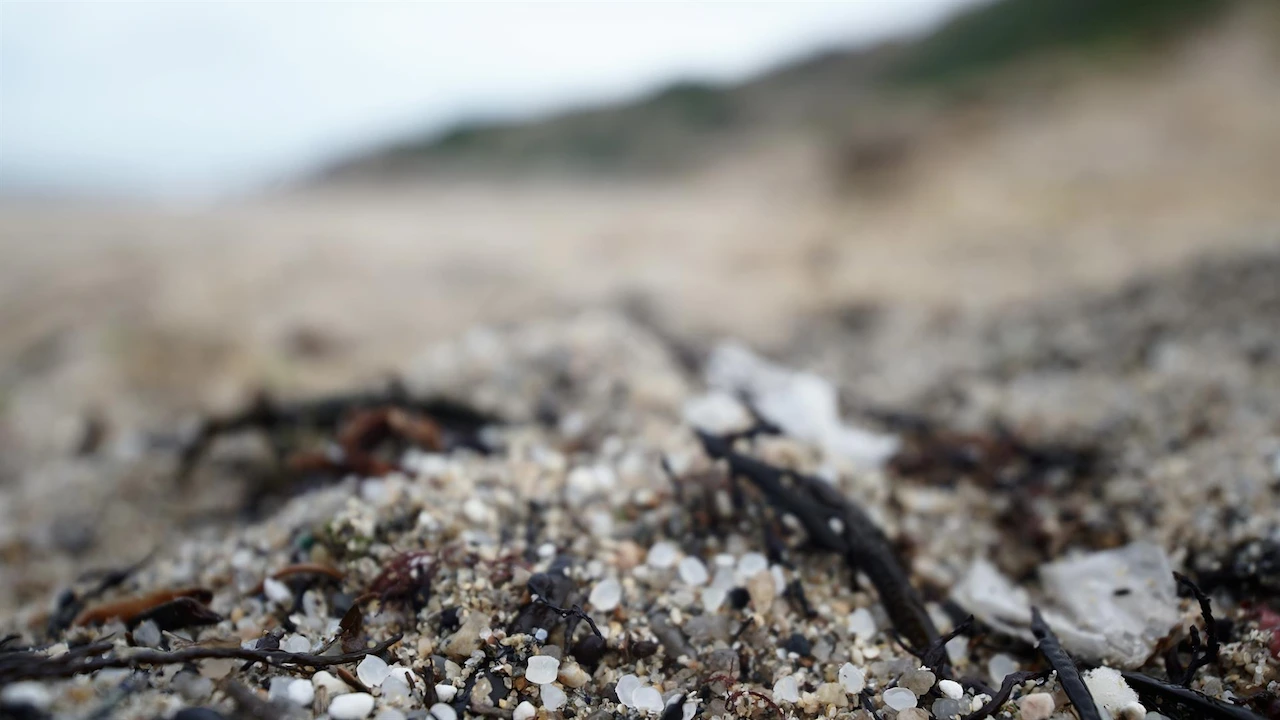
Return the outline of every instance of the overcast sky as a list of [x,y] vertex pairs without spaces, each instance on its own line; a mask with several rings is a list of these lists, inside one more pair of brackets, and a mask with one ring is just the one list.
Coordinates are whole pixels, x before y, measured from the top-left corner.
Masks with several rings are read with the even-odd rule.
[[882,37],[920,31],[968,0],[855,0],[844,3],[711,4],[437,4],[182,2],[1,2],[0,7],[0,188],[23,191],[190,195],[231,191],[307,168],[342,153],[473,117],[524,117],[582,104],[631,97],[681,77],[731,82],[823,47],[862,44]]

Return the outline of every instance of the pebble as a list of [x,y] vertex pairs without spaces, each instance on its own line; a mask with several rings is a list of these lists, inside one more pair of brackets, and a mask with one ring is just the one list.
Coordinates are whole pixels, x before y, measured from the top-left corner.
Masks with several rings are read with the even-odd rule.
[[395,708],[384,708],[375,716],[374,720],[406,720],[406,715],[401,711]]
[[588,599],[589,604],[595,609],[605,613],[617,607],[621,601],[622,591],[621,585],[617,579],[609,578],[599,582],[593,587]]
[[914,707],[900,711],[897,716],[897,720],[930,720],[930,716],[928,712],[918,707]]
[[562,664],[559,669],[557,677],[560,682],[567,687],[576,689],[585,686],[592,677],[575,662],[570,661]]
[[627,674],[619,678],[615,687],[615,693],[620,703],[627,707],[634,707],[632,703],[632,699],[634,692],[642,685],[638,677],[633,674]]
[[756,552],[748,552],[741,556],[737,564],[738,573],[744,578],[750,578],[762,571],[768,569],[768,560],[764,555]]
[[676,564],[679,553],[678,549],[673,543],[665,541],[659,541],[649,548],[646,558],[646,563],[651,567],[658,569],[666,569],[671,567]]
[[799,702],[800,697],[796,680],[793,675],[785,675],[776,682],[773,688],[773,700],[781,702],[794,703]]
[[819,685],[815,693],[816,700],[824,706],[832,706],[841,707],[847,704],[847,698],[843,686],[836,683],[824,683]]
[[521,701],[513,711],[512,720],[532,720],[536,715],[536,709],[529,701]]
[[949,679],[945,679],[938,682],[939,691],[948,698],[955,700],[960,699],[964,694],[964,688],[957,682]]
[[1052,715],[1056,706],[1052,695],[1045,693],[1034,693],[1022,697],[1018,702],[1022,720],[1048,720]]
[[429,708],[429,713],[434,720],[457,720],[457,713],[453,707],[442,702],[438,702]]
[[332,720],[360,720],[367,717],[372,712],[375,702],[373,696],[367,693],[357,692],[337,696],[332,699],[327,712]]
[[294,680],[288,677],[275,677],[270,679],[268,687],[268,699],[272,701],[287,700],[289,686]]
[[299,634],[293,634],[286,638],[281,644],[281,649],[293,653],[309,653],[311,649],[311,643],[306,637]]
[[51,693],[43,684],[33,681],[21,681],[7,685],[0,692],[0,706],[11,708],[26,707],[41,711],[47,710],[51,704],[53,699]]
[[345,694],[351,692],[350,687],[343,681],[327,671],[321,670],[313,674],[311,681],[315,690],[325,689],[330,697]]
[[878,628],[874,617],[867,608],[858,608],[848,617],[848,630],[860,640],[869,640],[876,635]]
[[264,593],[269,600],[283,607],[291,607],[293,603],[293,593],[285,583],[273,578],[266,578],[263,582],[263,587]]
[[850,663],[846,663],[838,670],[838,678],[840,685],[844,688],[846,692],[853,694],[859,694],[865,687],[865,675],[864,671]]
[[1001,653],[997,653],[991,657],[988,663],[988,671],[996,686],[1000,685],[1006,676],[1018,670],[1018,665],[1014,659],[1008,655]]
[[933,715],[939,720],[950,720],[966,714],[970,711],[969,703],[961,699],[940,698],[933,703],[932,708]]
[[710,577],[707,568],[700,558],[689,556],[681,560],[678,566],[679,575],[681,579],[685,584],[693,586],[700,586],[706,584]]
[[392,675],[387,677],[381,686],[381,696],[384,700],[393,699],[409,699],[412,697],[411,692],[411,688],[404,675]]
[[662,697],[659,691],[655,688],[651,686],[644,686],[635,690],[632,696],[632,704],[638,711],[656,713],[661,712],[664,708]]
[[458,690],[455,686],[448,684],[437,684],[434,689],[438,699],[443,702],[448,702],[454,699],[458,691]]
[[550,656],[541,655],[529,658],[526,668],[525,677],[528,682],[541,685],[553,682],[557,677],[560,663],[558,659]]
[[883,692],[883,699],[886,705],[892,709],[899,711],[916,707],[917,701],[917,695],[908,689],[900,687],[888,689]]
[[773,576],[766,568],[751,576],[747,582],[747,589],[752,605],[757,613],[764,615],[768,613],[771,608],[775,598],[775,586]]
[[133,632],[133,638],[136,643],[142,646],[152,648],[157,647],[161,644],[162,638],[161,632],[156,623],[150,619],[139,624]]
[[379,687],[391,673],[389,665],[376,655],[369,654],[358,664],[356,674],[359,680],[368,687]]
[[933,686],[936,680],[936,676],[930,671],[922,669],[916,669],[908,672],[901,677],[898,685],[912,691],[917,696],[922,696],[928,693]]
[[300,706],[306,707],[311,705],[314,699],[315,690],[310,680],[302,679],[294,679],[288,684],[286,692],[287,698],[292,702]]
[[567,702],[567,695],[558,687],[553,684],[543,684],[539,686],[543,707],[549,711],[556,711],[564,707]]

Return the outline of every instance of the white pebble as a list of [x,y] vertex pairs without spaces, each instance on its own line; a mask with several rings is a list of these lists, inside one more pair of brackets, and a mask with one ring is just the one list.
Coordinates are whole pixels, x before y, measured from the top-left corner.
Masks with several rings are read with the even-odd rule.
[[263,583],[263,587],[264,593],[269,600],[281,606],[291,607],[293,603],[293,594],[286,584],[273,578],[266,578]]
[[707,587],[701,590],[701,601],[704,611],[708,613],[715,613],[723,603],[727,596],[728,592],[726,588],[718,586]]
[[481,524],[486,522],[489,518],[489,509],[483,501],[476,497],[472,497],[465,501],[462,508],[464,516],[473,524]]
[[875,636],[878,629],[874,617],[867,608],[858,608],[848,617],[848,629],[852,633],[860,640],[869,640]]
[[677,561],[679,553],[678,548],[672,543],[665,541],[660,541],[651,546],[647,554],[646,563],[651,567],[659,569],[664,569],[672,567]]
[[865,675],[864,671],[850,663],[846,663],[838,670],[838,678],[839,682],[849,694],[859,694],[865,687]]
[[350,687],[343,681],[327,671],[321,670],[313,674],[311,680],[314,689],[318,690],[324,688],[331,697],[344,694],[351,692]]
[[34,681],[21,681],[5,686],[0,692],[0,705],[12,708],[27,707],[42,711],[47,710],[52,703],[52,695],[42,684]]
[[623,705],[627,707],[634,707],[632,703],[634,693],[641,685],[637,676],[633,674],[625,674],[616,682],[615,691],[619,701]]
[[594,586],[589,596],[588,601],[592,607],[603,612],[608,612],[617,607],[621,600],[622,589],[618,579],[608,578],[601,581]]
[[763,555],[756,552],[748,552],[741,556],[737,564],[737,570],[740,575],[745,578],[751,577],[763,570],[768,569],[768,559]]
[[161,632],[155,622],[151,620],[146,620],[138,625],[133,632],[133,638],[136,643],[145,647],[157,647],[160,645],[162,638]]
[[557,677],[560,663],[559,659],[549,656],[536,656],[529,658],[524,676],[528,682],[541,685],[553,682]]
[[430,715],[436,720],[457,720],[457,713],[452,706],[439,702],[431,706],[429,710]]
[[536,715],[536,709],[529,701],[521,701],[513,711],[512,720],[532,720]]
[[1018,702],[1022,720],[1046,720],[1052,716],[1055,708],[1055,701],[1050,693],[1034,693],[1022,697]]
[[437,684],[435,687],[435,692],[438,699],[443,702],[448,702],[454,699],[458,691],[458,690],[455,686],[447,684]]
[[381,687],[381,697],[384,701],[391,700],[404,700],[411,699],[411,689],[404,675],[391,675],[385,679]]
[[940,690],[946,697],[959,700],[964,694],[964,688],[958,683],[949,679],[942,679],[938,684]]
[[882,696],[885,703],[888,707],[898,711],[916,707],[917,701],[916,695],[911,691],[905,688],[896,687],[884,691]]
[[540,684],[540,691],[543,707],[549,711],[556,711],[562,708],[567,702],[567,695],[560,688],[553,684]]
[[706,566],[698,557],[688,556],[681,560],[678,567],[679,574],[682,581],[687,584],[693,586],[701,586],[708,582],[709,576]]
[[357,678],[368,687],[379,687],[391,673],[390,668],[387,663],[375,655],[369,654],[357,665]]
[[338,696],[332,699],[327,712],[332,720],[360,720],[367,717],[373,710],[375,702],[373,696],[367,693],[361,692],[357,693],[350,693]]
[[800,698],[797,683],[795,677],[791,675],[786,675],[778,680],[773,687],[773,697],[775,701],[791,703],[799,702]]
[[301,679],[293,679],[287,687],[287,696],[289,700],[298,705],[303,707],[310,706],[314,698],[314,688],[312,684],[309,680]]
[[1008,655],[1001,653],[997,653],[991,657],[988,663],[988,671],[996,686],[1000,685],[1006,676],[1015,672],[1018,670],[1018,665],[1014,659]]
[[638,711],[656,713],[661,712],[664,708],[661,694],[657,689],[651,686],[643,686],[635,691],[632,696],[632,704]]

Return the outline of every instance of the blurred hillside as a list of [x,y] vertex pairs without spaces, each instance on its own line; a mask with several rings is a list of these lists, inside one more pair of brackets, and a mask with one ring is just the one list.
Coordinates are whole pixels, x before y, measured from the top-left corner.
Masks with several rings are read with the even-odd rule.
[[[325,180],[371,179],[419,176],[442,172],[486,173],[491,172],[644,174],[687,171],[784,135],[843,147],[849,127],[891,128],[899,123],[904,112],[919,115],[921,101],[931,105],[927,113],[946,115],[985,93],[997,93],[1009,83],[1026,83],[1032,76],[1074,69],[1101,72],[1114,64],[1162,53],[1179,39],[1230,10],[1229,0],[996,0],[963,13],[924,37],[861,49],[826,51],[737,86],[722,87],[692,80],[676,83],[631,103],[575,111],[536,121],[511,123],[463,122],[442,133],[407,138],[371,155],[351,158],[334,165],[323,174]],[[851,168],[885,163],[896,148],[849,148]]]

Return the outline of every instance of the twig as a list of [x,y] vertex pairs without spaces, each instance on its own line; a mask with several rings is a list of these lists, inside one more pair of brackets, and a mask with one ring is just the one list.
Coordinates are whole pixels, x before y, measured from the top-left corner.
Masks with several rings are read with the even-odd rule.
[[1191,660],[1177,681],[1184,687],[1189,688],[1195,674],[1200,668],[1217,661],[1220,650],[1220,639],[1217,632],[1216,622],[1213,616],[1209,597],[1189,578],[1174,571],[1174,576],[1177,582],[1190,591],[1199,603],[1205,628],[1206,644],[1202,644],[1197,630],[1193,625],[1190,630]]
[[103,657],[82,659],[81,655],[68,653],[56,658],[48,658],[29,653],[15,653],[0,655],[0,685],[20,680],[55,678],[66,678],[110,668],[136,668],[143,666],[180,664],[205,659],[238,659],[278,666],[292,665],[314,667],[326,667],[356,662],[371,654],[380,654],[399,641],[403,635],[398,633],[372,648],[336,655],[319,655],[272,650],[247,649],[240,647],[215,647],[195,646],[169,652],[142,650],[124,655],[114,654]]
[[[977,710],[963,718],[963,720],[982,720],[993,716],[1009,700],[1014,688],[1030,680],[1036,680],[1048,677],[1049,671],[1032,672],[1028,671],[1021,671],[1008,674],[1003,680],[1000,690],[985,704]],[[1093,716],[1081,714],[1081,718],[1097,717],[1095,708]]]
[[1037,647],[1058,675],[1059,681],[1068,699],[1073,705],[1080,720],[1101,720],[1096,705],[1073,660],[1062,647],[1058,639],[1037,608],[1033,606],[1031,610],[1032,617],[1031,626],[1032,631],[1037,640]]

